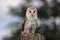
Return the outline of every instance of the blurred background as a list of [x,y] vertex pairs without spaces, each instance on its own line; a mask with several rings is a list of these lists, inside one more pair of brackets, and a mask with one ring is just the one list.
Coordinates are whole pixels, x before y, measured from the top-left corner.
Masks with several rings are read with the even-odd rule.
[[38,10],[38,16],[41,22],[41,24],[39,28],[37,28],[36,33],[38,33],[43,34],[46,38],[46,40],[60,40],[60,0],[0,0],[0,40],[17,40],[18,38],[19,33],[20,35],[20,28],[23,20],[25,16],[26,9],[31,6],[33,6],[37,8]]

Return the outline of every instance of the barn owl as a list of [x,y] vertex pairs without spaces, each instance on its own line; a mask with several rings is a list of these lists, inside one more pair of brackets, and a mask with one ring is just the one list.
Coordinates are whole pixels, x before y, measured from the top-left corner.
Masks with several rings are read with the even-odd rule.
[[26,13],[26,15],[23,22],[22,27],[22,32],[27,33],[35,33],[36,28],[38,28],[39,27],[41,23],[37,16],[37,8],[33,7],[28,7]]

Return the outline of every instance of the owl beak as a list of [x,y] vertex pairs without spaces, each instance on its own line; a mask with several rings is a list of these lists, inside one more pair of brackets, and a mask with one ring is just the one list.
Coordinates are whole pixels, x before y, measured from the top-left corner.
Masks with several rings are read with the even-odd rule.
[[32,16],[33,18],[33,14],[31,14]]
[[33,14],[32,12],[31,16],[35,15]]

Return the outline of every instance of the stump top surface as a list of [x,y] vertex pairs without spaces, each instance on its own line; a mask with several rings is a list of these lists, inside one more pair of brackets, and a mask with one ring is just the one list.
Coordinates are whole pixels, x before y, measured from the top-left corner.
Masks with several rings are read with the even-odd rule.
[[19,35],[18,40],[45,40],[45,37],[43,35],[35,33],[23,33]]

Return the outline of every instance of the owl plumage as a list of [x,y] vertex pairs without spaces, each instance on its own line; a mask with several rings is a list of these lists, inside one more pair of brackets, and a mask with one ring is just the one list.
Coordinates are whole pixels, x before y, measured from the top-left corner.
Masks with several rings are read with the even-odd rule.
[[37,9],[34,7],[29,7],[28,9],[27,7],[26,15],[23,22],[22,27],[22,32],[27,33],[35,33],[36,28],[38,28],[39,27],[41,23],[37,16]]

